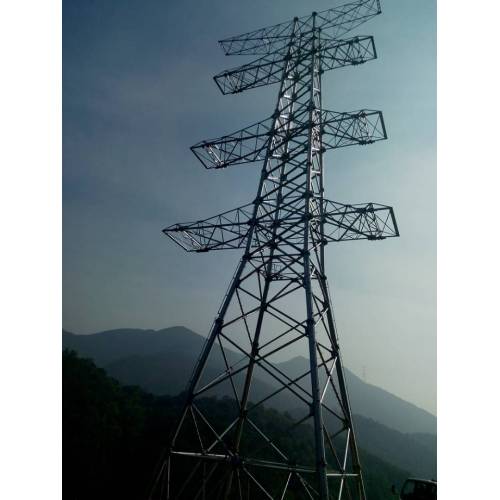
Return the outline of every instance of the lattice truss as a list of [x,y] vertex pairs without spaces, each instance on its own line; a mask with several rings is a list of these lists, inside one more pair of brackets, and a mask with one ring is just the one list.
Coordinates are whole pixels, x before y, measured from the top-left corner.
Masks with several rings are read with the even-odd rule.
[[286,54],[288,51],[287,47],[291,39],[304,35],[310,34],[313,29],[321,29],[323,39],[336,40],[373,17],[381,13],[380,0],[366,0],[368,1],[353,2],[317,13],[315,22],[310,15],[300,18],[295,18],[291,21],[260,29],[245,34],[227,38],[218,42],[226,55],[245,55]]
[[[189,382],[186,402],[150,498],[187,499],[366,499],[329,289],[325,273],[324,250],[327,243],[361,239],[378,240],[399,235],[392,207],[372,203],[344,204],[324,199],[323,154],[329,149],[374,143],[387,137],[381,112],[369,110],[340,113],[321,109],[321,74],[326,70],[357,63],[377,57],[372,37],[338,38],[380,12],[379,2],[368,0],[343,6],[220,42],[226,54],[261,55],[261,59],[214,77],[223,93],[236,92],[266,84],[280,83],[276,108],[270,118],[218,139],[203,141],[190,148],[206,168],[223,168],[238,164],[260,162],[262,169],[256,197],[252,203],[203,220],[169,226],[163,232],[186,250],[200,252],[222,249],[241,249],[243,254]],[[271,414],[273,409],[286,410],[286,415]],[[219,398],[214,409],[212,395]]]
[[[280,82],[284,63],[287,63],[288,54],[284,56],[278,53],[272,53],[250,63],[231,70],[225,71],[213,77],[223,94],[237,93],[249,89]],[[321,55],[323,71],[334,69],[350,65],[357,65],[376,58],[376,54],[373,39],[373,37],[356,37],[346,40],[339,41],[335,40],[322,42],[318,50]],[[300,79],[308,74],[310,58],[312,49],[302,39],[300,42],[303,48],[297,52],[293,78]]]
[[[289,154],[306,151],[308,143],[309,114],[307,106],[298,106],[292,120],[275,124],[275,120],[271,117],[230,134],[216,139],[202,141],[191,147],[193,152],[206,168],[224,168],[232,165],[255,162],[264,160],[266,152],[270,149],[271,154],[275,154],[283,144],[287,141]],[[321,114],[321,125],[322,145],[325,150],[348,146],[369,144],[387,138],[384,122],[380,111],[364,110],[342,113],[331,111],[323,110]]]
[[[272,213],[260,209],[256,218],[253,217],[253,203],[212,217],[202,221],[174,225],[164,229],[164,233],[186,250],[200,252],[219,249],[234,249],[245,248],[248,237],[251,233],[256,236],[250,243],[251,248],[258,248],[273,241],[273,229],[277,228],[274,239],[280,242],[285,242],[293,236],[304,220],[296,214],[295,204],[292,198],[288,203],[282,204]],[[353,205],[347,205],[323,199],[323,210],[317,210],[311,217],[311,230],[319,239],[320,243],[336,242],[363,239],[378,240],[397,235],[397,227],[392,207],[372,203]],[[298,242],[302,236],[299,233]]]

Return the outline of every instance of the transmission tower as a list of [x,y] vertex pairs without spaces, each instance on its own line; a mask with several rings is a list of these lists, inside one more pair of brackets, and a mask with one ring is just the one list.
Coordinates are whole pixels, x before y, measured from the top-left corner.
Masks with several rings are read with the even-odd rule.
[[[358,451],[325,268],[325,247],[328,243],[363,239],[378,240],[399,235],[392,207],[371,203],[351,205],[325,199],[323,152],[351,145],[365,145],[387,138],[381,111],[364,110],[349,112],[328,111],[322,108],[321,76],[326,71],[367,62],[377,57],[372,36],[343,37],[346,33],[382,12],[379,0],[363,0],[220,41],[226,55],[259,55],[254,61],[216,75],[214,79],[223,94],[236,93],[266,85],[279,84],[277,103],[272,116],[231,134],[194,145],[192,151],[207,169],[220,169],[239,164],[261,162],[262,168],[256,197],[251,203],[209,218],[167,227],[163,232],[187,251],[202,252],[226,249],[242,249],[243,253],[187,387],[187,400],[153,490],[152,498],[183,499],[295,499],[366,498]],[[263,408],[287,409],[288,413],[280,418],[278,435],[271,430]],[[207,396],[227,396],[217,400],[225,414],[216,416],[207,408]],[[289,440],[305,442],[310,448],[297,455]],[[302,354],[309,360],[298,374],[296,355]]]

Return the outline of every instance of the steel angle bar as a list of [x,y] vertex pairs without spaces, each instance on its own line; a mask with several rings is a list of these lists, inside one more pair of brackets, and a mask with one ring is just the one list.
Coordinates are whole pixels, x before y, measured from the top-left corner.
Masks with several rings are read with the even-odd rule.
[[335,370],[337,359],[338,359],[337,355],[332,358],[333,362],[331,367],[328,371],[327,376],[321,395],[321,399],[320,400],[322,404],[330,383],[334,383],[333,382],[331,378],[334,368]]
[[248,407],[248,413],[252,412],[253,409],[261,406],[267,401],[271,399],[277,395],[277,394],[281,393],[287,389],[289,389],[291,385],[293,385],[294,381],[292,382],[284,383],[277,389],[276,390],[265,397],[261,399],[257,402],[252,404]]
[[270,469],[286,471],[297,473],[315,474],[316,470],[312,467],[305,466],[301,465],[291,465],[287,463],[282,463],[271,461],[261,460],[249,458],[244,461],[246,465]]
[[347,463],[348,454],[349,450],[349,443],[351,431],[350,427],[347,431],[346,445],[344,453],[344,457],[343,470],[345,470]]
[[212,443],[205,451],[207,452],[211,452],[219,443],[219,437],[221,440],[225,436],[233,429],[236,424],[238,420],[239,419],[234,419],[226,428]]
[[287,491],[290,481],[292,477],[292,473],[289,473],[286,480],[280,499],[280,500],[284,500],[285,499],[285,495]]
[[205,424],[213,434],[217,442],[223,446],[225,450],[228,455],[233,456],[234,454],[228,447],[226,442],[224,442],[223,438],[225,433],[232,427],[231,425],[225,430],[223,434],[219,434],[213,427],[197,406],[193,404],[192,406],[196,412],[198,414]]
[[[344,427],[333,433],[329,435],[331,439],[335,439],[338,436],[347,431],[349,427],[348,426],[344,426]],[[345,422],[345,417],[340,420]],[[326,406],[324,407],[327,409],[328,409]],[[332,412],[331,410],[328,411]]]
[[[318,498],[318,493],[314,487],[304,478],[299,474],[296,476],[310,499],[314,500]],[[315,497],[312,497],[314,493]]]
[[323,432],[325,437],[327,441],[328,446],[337,463],[338,468],[342,470],[342,465],[339,458],[334,444],[324,425],[323,426]]
[[[260,467],[278,470],[283,470],[298,473],[313,474],[317,473],[314,467],[303,465],[292,465],[288,463],[282,463],[274,461],[250,458],[241,461],[246,465],[256,467]],[[327,476],[332,477],[356,477],[359,475],[355,473],[345,473],[341,471],[333,470],[327,470]]]
[[348,477],[359,477],[359,473],[352,473],[332,472],[327,472],[327,477],[350,478]]
[[[201,495],[202,500],[206,498],[206,489],[210,479],[211,479],[220,463],[216,462],[213,464],[208,473],[207,474],[206,467],[206,463],[202,461],[203,466],[202,479],[202,487],[195,496],[193,500],[198,500]],[[168,500],[168,496],[167,499]]]
[[[281,376],[285,377],[285,381],[279,380],[281,384],[279,388],[269,395],[255,403],[249,408],[249,411],[265,402],[267,400],[279,393],[283,391],[293,385],[302,390],[308,397],[312,398],[312,395],[301,386],[298,382],[303,379],[310,374],[311,370],[310,369],[298,376],[293,379],[289,377],[283,372],[275,367],[275,366],[268,362],[269,366],[277,371]],[[323,367],[329,360],[325,362],[321,363],[318,367],[319,368]],[[282,347],[286,347],[293,342],[289,342]],[[277,352],[283,348],[281,347],[274,352]],[[267,356],[265,356],[261,359],[263,359]],[[295,341],[299,339],[294,339]]]
[[242,469],[247,475],[257,486],[261,491],[263,493],[264,493],[269,500],[274,500],[273,498],[265,488],[260,483],[247,469],[244,465]]
[[232,460],[232,456],[228,454],[228,455],[215,454],[211,453],[192,452],[186,451],[173,451],[169,452],[173,455],[179,456],[196,458],[210,461],[229,462]]
[[[225,350],[222,344],[222,342],[220,336],[218,336],[217,339],[218,344],[220,348],[220,351],[224,361],[226,368],[226,373],[231,373],[233,368],[233,366],[229,364]],[[240,402],[238,394],[236,387],[234,383],[233,377],[231,377],[230,380],[231,387],[233,392],[233,395],[238,406],[239,408],[240,406]]]
[[281,456],[281,458],[288,461],[289,459],[277,446],[272,439],[267,436],[251,419],[247,417],[246,421],[250,424],[263,439],[269,445]]
[[[246,352],[237,344],[230,339],[222,333],[221,334],[224,338],[238,350],[240,351],[248,357],[248,359],[252,359],[258,363],[259,363],[261,368],[265,371],[278,382],[283,385],[283,382],[276,374],[271,371],[267,365],[269,365],[276,371],[290,381],[292,381],[280,370],[273,365],[262,356],[252,356]],[[286,388],[295,396],[299,399],[306,404],[309,404],[309,401],[305,399],[302,395],[296,392],[291,386],[287,385]],[[310,394],[306,390],[296,383],[292,383],[291,385],[294,385],[308,396],[310,397]],[[291,344],[299,339],[294,339],[294,341],[287,344]],[[269,353],[265,356],[269,356],[273,353]]]

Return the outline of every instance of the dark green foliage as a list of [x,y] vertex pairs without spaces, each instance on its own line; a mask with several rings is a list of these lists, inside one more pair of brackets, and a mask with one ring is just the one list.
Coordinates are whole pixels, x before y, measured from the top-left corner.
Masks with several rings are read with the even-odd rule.
[[[75,350],[82,356],[91,358],[111,375],[124,384],[138,385],[144,389],[155,394],[166,394],[175,395],[184,390],[198,356],[206,339],[184,327],[177,326],[156,331],[133,329],[122,329],[103,332],[90,335],[76,335],[63,331],[63,347]],[[380,388],[366,383],[347,369],[345,371],[353,411],[401,433],[425,433],[436,434],[436,417]],[[280,364],[279,368],[293,378],[305,372],[308,368],[308,361],[302,357],[297,357]],[[262,394],[270,393],[269,387],[275,384],[274,379],[256,377],[254,383],[254,394],[261,389]],[[205,371],[215,376],[226,368],[222,359],[211,358]],[[294,401],[275,400],[279,408],[294,410],[288,407]],[[240,356],[227,349],[230,360],[238,360]]]
[[137,465],[134,457],[144,452],[142,438],[146,428],[147,408],[144,404],[144,394],[138,389],[121,387],[117,382],[107,376],[104,370],[97,368],[91,360],[77,358],[74,352],[64,351],[63,357],[63,498],[83,499],[92,498],[119,498],[118,492],[126,490],[131,494],[128,498],[139,498],[143,484],[131,482],[125,486],[123,478],[135,475]]
[[[189,379],[195,362],[205,339],[184,327],[173,327],[158,331],[121,329],[89,335],[79,335],[63,332],[63,345],[75,350],[84,357],[90,357],[109,374],[125,385],[136,385],[151,393],[175,395],[184,390]],[[428,478],[436,477],[436,440],[435,433],[436,417],[374,386],[365,383],[346,369],[346,374],[353,411],[355,415],[355,426],[359,446],[390,464],[409,471],[412,476]],[[275,380],[262,371],[255,378],[252,385],[252,397],[258,400],[274,391]],[[286,411],[298,418],[304,410],[295,408],[296,400],[283,392],[267,403],[280,411]],[[278,365],[280,369],[295,378],[307,370],[307,359],[297,357]],[[214,378],[226,368],[222,359],[210,358],[204,373],[209,379]],[[220,398],[231,394],[231,387],[226,385],[211,393]],[[229,360],[235,362],[239,359],[238,355],[228,350],[227,355]],[[428,428],[432,434],[416,432]]]
[[[90,360],[78,358],[75,353],[67,350],[63,352],[63,498],[75,500],[86,499],[146,499],[155,470],[169,440],[169,436],[183,403],[183,397],[154,396],[134,387],[125,387],[109,377]],[[271,438],[292,456],[303,463],[312,459],[313,448],[308,437],[307,426],[299,427],[295,433],[283,433],[282,429],[290,423],[290,417],[275,410],[262,408],[257,411],[253,417]],[[392,482],[401,484],[409,473],[388,465],[372,455],[361,451],[369,500],[386,500]],[[203,410],[222,426],[230,419],[234,410],[234,402],[228,398],[207,398],[201,402]],[[246,442],[247,453],[255,452],[256,443]],[[295,500],[292,494],[286,500]],[[272,480],[272,475],[265,480]]]

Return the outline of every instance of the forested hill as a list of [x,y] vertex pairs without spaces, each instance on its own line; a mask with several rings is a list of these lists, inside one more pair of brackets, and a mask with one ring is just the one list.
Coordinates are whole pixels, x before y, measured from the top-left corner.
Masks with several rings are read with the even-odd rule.
[[[98,366],[103,368],[112,376],[124,384],[140,386],[144,389],[155,394],[176,395],[185,389],[195,363],[206,339],[185,327],[178,326],[160,330],[122,329],[107,331],[89,335],[77,335],[63,331],[63,348],[73,349],[83,356],[92,358]],[[354,412],[401,433],[421,433],[436,434],[436,417],[422,409],[378,387],[366,383],[347,369],[346,376],[352,408]],[[305,358],[299,356],[283,363],[279,368],[293,377],[307,371],[308,362]],[[273,378],[261,379],[256,376],[255,391],[261,389],[264,394],[268,386],[274,383]],[[215,360],[210,360],[207,370],[216,374],[224,370],[221,359],[218,366]],[[287,401],[279,400],[279,408],[287,408]],[[239,355],[228,350],[230,358],[238,359]]]
[[[90,360],[79,358],[74,352],[63,351],[63,497],[73,500],[115,498],[135,500],[147,497],[154,471],[162,452],[167,444],[171,430],[181,407],[182,399],[178,397],[154,396],[137,387],[125,387],[110,377]],[[365,472],[367,495],[370,500],[387,500],[392,483],[400,485],[410,473],[392,466],[361,449],[360,453]],[[289,453],[299,456],[309,453],[311,448],[298,437],[293,439],[280,434],[280,420],[287,421],[290,417],[275,410],[261,409],[259,417],[270,430],[270,438],[277,442],[286,441]],[[206,411],[222,421],[228,417],[225,407],[229,404],[228,399],[208,398],[202,402]]]

